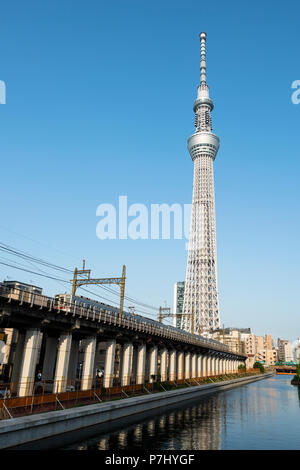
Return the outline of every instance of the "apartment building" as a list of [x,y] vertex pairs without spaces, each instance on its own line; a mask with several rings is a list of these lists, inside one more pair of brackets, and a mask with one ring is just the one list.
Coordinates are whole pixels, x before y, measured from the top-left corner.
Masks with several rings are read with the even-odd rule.
[[278,360],[284,362],[292,362],[294,361],[292,348],[292,344],[287,340],[281,340],[279,337],[278,339]]

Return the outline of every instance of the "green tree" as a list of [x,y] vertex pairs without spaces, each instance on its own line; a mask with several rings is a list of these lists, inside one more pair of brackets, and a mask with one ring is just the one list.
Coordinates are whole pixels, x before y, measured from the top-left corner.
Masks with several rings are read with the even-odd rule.
[[265,372],[265,368],[264,367],[262,363],[261,365],[261,363],[257,361],[256,363],[255,361],[253,368],[257,369],[261,369],[260,370],[261,373]]

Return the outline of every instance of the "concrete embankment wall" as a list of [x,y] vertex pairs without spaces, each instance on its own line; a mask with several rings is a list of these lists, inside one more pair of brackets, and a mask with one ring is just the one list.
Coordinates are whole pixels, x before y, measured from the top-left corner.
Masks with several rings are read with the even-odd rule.
[[24,444],[36,443],[42,439],[52,438],[65,433],[69,433],[100,424],[115,421],[164,406],[172,405],[207,395],[213,393],[223,391],[252,382],[264,379],[273,375],[272,372],[260,375],[235,379],[222,382],[190,387],[166,392],[160,392],[148,395],[117,400],[112,402],[102,403],[64,410],[49,412],[42,414],[10,419],[0,422],[0,449],[7,449],[18,446],[24,446]]

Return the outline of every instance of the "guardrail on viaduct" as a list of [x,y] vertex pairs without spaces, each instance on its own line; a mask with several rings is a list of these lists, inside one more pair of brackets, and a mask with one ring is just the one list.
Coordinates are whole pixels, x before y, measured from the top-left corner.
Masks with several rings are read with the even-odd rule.
[[[167,326],[153,320],[153,324],[148,323],[141,318],[137,318],[133,315],[129,318],[120,318],[109,311],[92,306],[88,308],[76,305],[77,304],[71,304],[68,314],[69,317],[77,319],[83,319],[108,325],[123,329],[131,330],[144,333],[150,336],[156,336],[178,342],[202,347],[203,348],[212,349],[216,351],[231,353],[236,355],[236,353],[232,352],[227,345],[203,337],[198,335],[193,335],[182,330]],[[65,316],[65,312],[55,305],[54,298],[39,294],[28,292],[20,289],[14,288],[13,289],[0,285],[0,300],[6,299],[7,303],[16,302],[21,306],[25,304],[32,309],[37,308],[44,311],[60,313]],[[240,354],[241,358],[247,356]]]

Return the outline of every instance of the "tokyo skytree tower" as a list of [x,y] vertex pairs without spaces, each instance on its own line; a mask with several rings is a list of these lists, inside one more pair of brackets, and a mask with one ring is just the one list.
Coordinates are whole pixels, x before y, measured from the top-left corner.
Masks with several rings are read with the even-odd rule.
[[212,132],[211,117],[210,113],[213,109],[213,103],[209,96],[209,88],[206,82],[206,33],[202,32],[199,36],[201,45],[200,84],[198,87],[197,98],[194,103],[193,109],[195,113],[195,123],[196,131],[188,140],[188,149],[194,164],[193,194],[189,243],[185,286],[181,325],[182,329],[200,334],[219,327],[220,321],[218,302],[217,273],[216,234],[214,188],[213,162],[217,154],[219,146],[219,138]]

